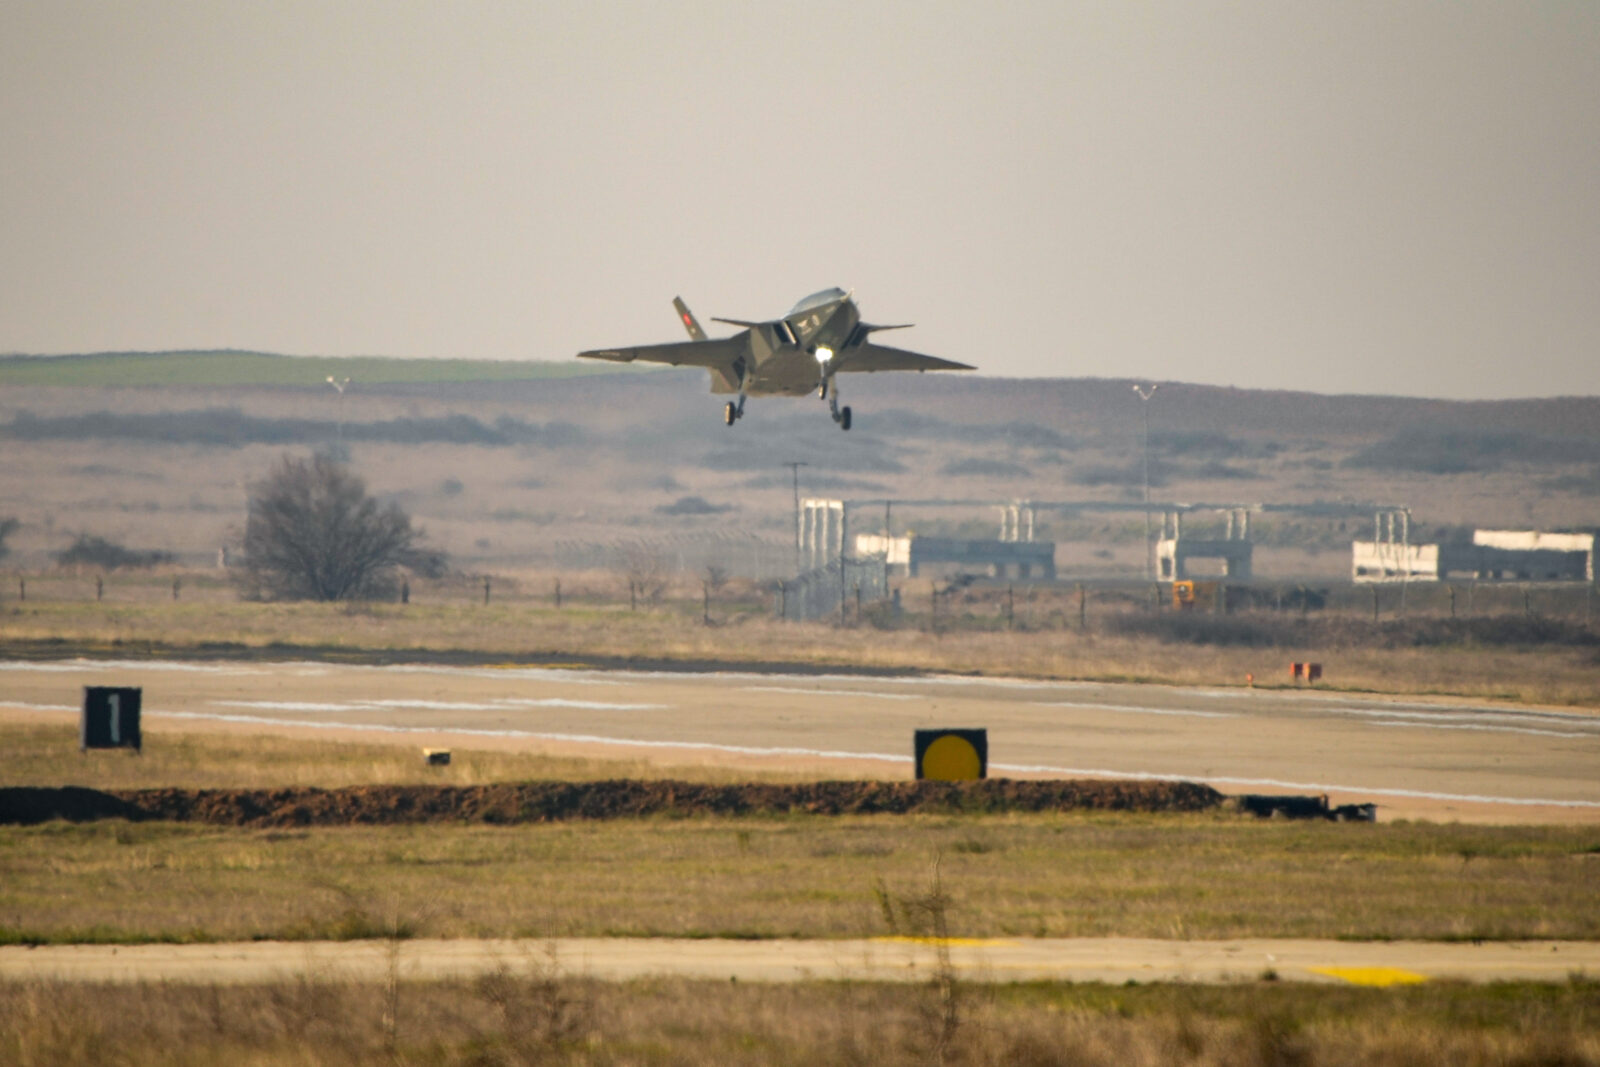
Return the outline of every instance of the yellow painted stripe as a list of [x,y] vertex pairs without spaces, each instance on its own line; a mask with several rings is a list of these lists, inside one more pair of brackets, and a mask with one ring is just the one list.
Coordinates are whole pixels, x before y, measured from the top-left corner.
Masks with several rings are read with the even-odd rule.
[[1427,977],[1417,973],[1394,967],[1314,967],[1308,969],[1313,972],[1339,978],[1357,985],[1382,987],[1400,984],[1415,984],[1425,982]]

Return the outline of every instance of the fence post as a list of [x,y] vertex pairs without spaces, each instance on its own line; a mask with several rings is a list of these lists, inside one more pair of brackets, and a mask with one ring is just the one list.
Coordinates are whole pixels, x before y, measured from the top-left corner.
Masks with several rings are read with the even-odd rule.
[[786,581],[780,580],[778,584],[779,600],[779,618],[787,620],[787,594]]
[[630,611],[637,611],[636,594],[636,584],[634,580],[630,578],[629,583]]
[[710,600],[710,592],[709,581],[703,581],[703,624],[709,626],[710,624],[709,606]]
[[1457,614],[1456,606],[1457,598],[1457,590],[1452,584],[1449,588],[1449,595],[1450,615],[1451,619],[1455,619]]
[[1085,587],[1080,583],[1077,587],[1079,606],[1079,625],[1080,631],[1086,630],[1086,606],[1087,600]]
[[1014,626],[1014,586],[1008,585],[1007,591],[1006,614],[1006,620],[1007,628],[1010,629]]
[[1525,617],[1532,617],[1531,602],[1531,593],[1525,586],[1523,590],[1524,609]]
[[487,606],[490,602],[490,578],[486,575],[483,580],[483,603]]
[[26,585],[25,578],[19,577],[19,601],[26,601]]
[[557,610],[561,609],[562,604],[561,585],[560,578],[554,579],[554,605]]
[[97,602],[103,599],[103,577],[96,577],[96,598]]
[[181,583],[181,578],[176,576],[173,578],[172,591],[172,599],[176,602],[179,598]]
[[1373,600],[1372,609],[1372,621],[1376,624],[1379,619],[1379,586],[1375,584],[1372,587]]

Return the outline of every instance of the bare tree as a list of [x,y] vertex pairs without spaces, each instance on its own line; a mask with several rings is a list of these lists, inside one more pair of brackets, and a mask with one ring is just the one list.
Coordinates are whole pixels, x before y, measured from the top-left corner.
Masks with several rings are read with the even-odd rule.
[[652,603],[659,601],[665,590],[667,583],[664,563],[658,550],[652,545],[642,542],[629,542],[616,547],[617,566],[628,582],[631,600],[637,597]]
[[400,567],[426,573],[442,571],[443,555],[419,546],[420,533],[412,528],[409,517],[395,504],[383,505],[367,494],[363,480],[331,457],[319,455],[309,461],[285,456],[264,480],[252,486],[243,545],[242,581],[249,595],[273,599],[351,600],[387,596],[392,592]]

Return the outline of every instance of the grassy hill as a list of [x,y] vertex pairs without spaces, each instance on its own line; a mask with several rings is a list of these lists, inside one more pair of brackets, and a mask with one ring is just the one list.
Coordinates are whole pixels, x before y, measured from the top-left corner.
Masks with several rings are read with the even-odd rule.
[[[605,374],[584,364],[287,357],[241,352],[0,358],[0,515],[19,518],[8,566],[43,567],[81,533],[201,562],[238,537],[248,487],[285,454],[341,446],[373,490],[404,507],[463,569],[611,564],[618,544],[647,544],[673,568],[692,573],[719,552],[739,574],[770,573],[793,560],[795,462],[802,495],[976,502],[947,508],[895,506],[895,531],[989,538],[999,530],[994,504],[1022,498],[1062,505],[1040,512],[1036,533],[1063,544],[1057,565],[1074,575],[1139,574],[1146,565],[1141,514],[1072,506],[1140,501],[1144,469],[1140,405],[1125,379],[992,379],[978,375],[853,375],[841,385],[856,426],[841,434],[818,398],[753,398],[746,420],[729,429],[701,370]],[[1348,573],[1350,540],[1371,530],[1370,500],[1408,506],[1418,540],[1450,540],[1475,525],[1559,530],[1600,526],[1600,397],[1479,402],[1249,390],[1168,381],[1150,405],[1150,484],[1152,501],[1306,505],[1317,514],[1256,516],[1257,574],[1330,580]],[[323,381],[330,373],[356,381],[341,401]],[[1197,535],[1222,518],[1196,514],[1186,528]]]
[[617,372],[628,368],[602,363],[449,359],[406,359],[382,357],[336,357],[294,356],[235,350],[156,352],[114,352],[53,356],[20,355],[0,357],[0,385],[124,387],[135,386],[289,386],[322,383],[327,377],[350,378],[364,384],[439,383],[556,379]]

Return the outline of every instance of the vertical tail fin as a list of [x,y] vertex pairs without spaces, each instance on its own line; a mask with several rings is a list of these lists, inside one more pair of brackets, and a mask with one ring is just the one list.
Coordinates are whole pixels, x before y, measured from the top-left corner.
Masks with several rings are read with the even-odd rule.
[[697,320],[681,297],[675,297],[673,302],[681,321],[685,327],[691,339],[695,341],[707,341],[707,336]]

